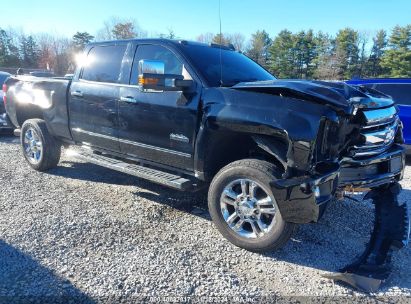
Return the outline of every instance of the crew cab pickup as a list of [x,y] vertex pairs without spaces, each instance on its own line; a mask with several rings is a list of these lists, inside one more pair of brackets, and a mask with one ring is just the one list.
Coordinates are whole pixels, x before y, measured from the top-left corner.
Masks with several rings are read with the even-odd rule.
[[263,68],[244,55],[225,46],[159,39],[96,42],[86,47],[83,57],[72,79],[37,78],[28,76],[9,77],[4,87],[7,113],[20,135],[23,155],[33,169],[44,171],[58,165],[62,146],[77,145],[77,157],[102,166],[123,172],[183,191],[192,191],[207,187],[209,211],[216,226],[227,239],[236,245],[252,251],[274,250],[284,245],[299,224],[318,221],[328,203],[347,189],[370,189],[400,180],[403,176],[404,160],[402,126],[391,98],[370,88],[351,86],[343,83],[295,80],[278,80]]

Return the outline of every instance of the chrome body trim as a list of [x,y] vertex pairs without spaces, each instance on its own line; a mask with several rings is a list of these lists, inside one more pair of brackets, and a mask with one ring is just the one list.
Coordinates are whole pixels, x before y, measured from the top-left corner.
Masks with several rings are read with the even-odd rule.
[[393,145],[397,132],[401,125],[401,121],[399,119],[397,110],[395,106],[391,106],[390,108],[371,110],[363,110],[362,113],[366,120],[366,124],[361,127],[360,133],[363,139],[363,142],[354,146],[351,151],[351,156],[355,158],[359,158],[372,156],[383,153],[389,149]]
[[397,109],[393,106],[388,108],[383,109],[371,110],[363,111],[363,113],[367,121],[367,126],[384,123],[384,122],[388,122],[394,119],[397,114]]
[[118,141],[125,144],[133,145],[139,147],[158,151],[188,158],[190,158],[193,156],[190,154],[181,152],[164,148],[149,145],[137,142],[121,139],[114,137],[83,130],[78,128],[73,128],[72,131],[89,135],[90,136],[94,136],[103,138],[115,141]]

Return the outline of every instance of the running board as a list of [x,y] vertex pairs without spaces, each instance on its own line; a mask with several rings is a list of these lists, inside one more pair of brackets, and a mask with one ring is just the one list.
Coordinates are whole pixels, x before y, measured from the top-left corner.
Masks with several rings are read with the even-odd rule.
[[166,172],[143,166],[135,164],[124,162],[120,160],[102,155],[92,153],[82,152],[76,151],[75,157],[84,161],[98,165],[104,167],[117,171],[128,174],[162,185],[179,190],[192,190],[193,186],[193,181],[183,177]]

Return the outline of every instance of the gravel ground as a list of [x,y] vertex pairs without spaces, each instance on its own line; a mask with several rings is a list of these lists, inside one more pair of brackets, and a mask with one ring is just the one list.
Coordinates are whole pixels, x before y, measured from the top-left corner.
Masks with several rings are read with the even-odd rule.
[[[280,251],[266,255],[251,253],[233,246],[220,235],[210,220],[206,207],[206,198],[202,195],[191,195],[167,189],[117,172],[80,162],[65,154],[58,168],[46,173],[34,172],[23,160],[17,139],[10,137],[1,137],[0,145],[0,303],[19,296],[42,302],[46,299],[77,299],[73,302],[103,302],[136,301],[145,295],[147,301],[162,300],[186,300],[172,296],[194,296],[198,300],[215,298],[219,300],[252,299],[268,296],[286,299],[291,296],[348,297],[352,300],[371,301],[365,295],[321,277],[321,275],[338,269],[352,261],[363,250],[372,226],[373,204],[347,201],[332,204],[319,224],[303,225],[296,236]],[[392,300],[411,301],[411,249],[407,248],[394,255],[394,271],[377,296]],[[411,199],[411,168],[407,167],[402,199]],[[149,298],[153,296],[170,298]]]

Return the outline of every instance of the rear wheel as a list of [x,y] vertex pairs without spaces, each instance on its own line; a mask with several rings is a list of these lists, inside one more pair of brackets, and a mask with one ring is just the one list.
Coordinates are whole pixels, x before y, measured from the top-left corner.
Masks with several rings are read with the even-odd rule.
[[268,183],[280,177],[279,171],[270,163],[265,161],[249,159],[234,162],[223,168],[215,177],[210,185],[208,202],[211,216],[218,229],[229,241],[238,246],[251,251],[262,252],[275,250],[281,248],[295,232],[298,226],[292,223],[288,223],[283,220],[280,213],[274,196]]
[[61,153],[61,143],[50,134],[44,121],[39,119],[29,119],[23,125],[21,131],[21,142],[23,154],[25,158],[32,168],[39,171],[44,171],[56,167],[60,159]]

